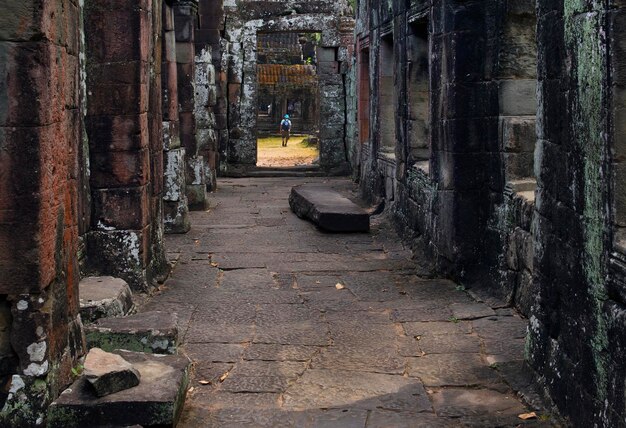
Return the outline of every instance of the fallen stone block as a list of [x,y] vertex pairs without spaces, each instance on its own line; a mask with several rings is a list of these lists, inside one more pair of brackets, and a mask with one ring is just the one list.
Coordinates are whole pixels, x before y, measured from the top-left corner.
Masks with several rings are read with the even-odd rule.
[[289,199],[290,206],[293,212],[301,218],[307,218],[321,228],[333,232],[368,232],[370,225],[368,212],[333,189],[325,186],[309,184],[293,187]]
[[87,277],[80,281],[79,287],[80,307],[80,312],[82,320],[87,323],[96,321],[101,318],[123,316],[132,312],[134,308],[132,297],[132,293],[127,283],[121,279],[108,276],[103,277]]
[[102,397],[137,386],[140,381],[140,374],[129,362],[119,355],[106,352],[98,348],[93,348],[89,352],[85,360],[83,373],[88,382],[91,384],[95,393],[98,397]]
[[78,379],[51,404],[48,410],[48,427],[53,428],[66,428],[100,426],[127,426],[138,425],[146,427],[154,426],[175,427],[184,404],[189,378],[190,361],[187,357],[175,355],[159,355],[122,351],[115,352],[132,364],[140,373],[141,381],[136,387],[98,398],[84,376]]
[[119,318],[105,318],[85,328],[87,343],[89,348],[97,347],[109,352],[119,349],[141,352],[171,354],[176,354],[179,341],[178,319],[175,313],[152,311]]

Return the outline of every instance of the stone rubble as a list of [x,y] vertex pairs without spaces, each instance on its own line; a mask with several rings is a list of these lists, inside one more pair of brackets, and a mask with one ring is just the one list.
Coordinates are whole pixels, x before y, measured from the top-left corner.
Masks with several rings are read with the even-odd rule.
[[97,397],[102,397],[137,386],[140,382],[141,376],[138,370],[134,368],[132,364],[119,355],[106,352],[98,348],[91,348],[84,361],[83,375],[92,387]]

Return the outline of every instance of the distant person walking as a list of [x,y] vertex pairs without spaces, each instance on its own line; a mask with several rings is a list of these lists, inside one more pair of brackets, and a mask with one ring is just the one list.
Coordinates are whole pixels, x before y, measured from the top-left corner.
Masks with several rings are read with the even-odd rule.
[[290,136],[290,132],[292,124],[290,120],[289,119],[289,115],[285,114],[283,119],[280,124],[280,131],[282,138],[282,146],[287,148],[287,144]]

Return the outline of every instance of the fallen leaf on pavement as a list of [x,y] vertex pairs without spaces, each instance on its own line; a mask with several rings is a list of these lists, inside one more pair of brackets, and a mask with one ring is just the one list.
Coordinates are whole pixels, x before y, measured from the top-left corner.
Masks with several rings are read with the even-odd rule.
[[211,384],[211,382],[206,380],[201,380],[198,382],[202,385],[207,385]]
[[519,418],[523,420],[526,420],[533,419],[537,418],[537,414],[534,412],[530,412],[532,413],[526,413],[518,415]]
[[340,283],[337,283],[335,286],[337,290],[341,290],[345,288],[345,286]]
[[214,262],[212,262],[209,264],[213,267],[217,267],[219,266],[218,263]]
[[219,383],[224,382],[225,379],[229,376],[229,372],[224,373],[219,379]]

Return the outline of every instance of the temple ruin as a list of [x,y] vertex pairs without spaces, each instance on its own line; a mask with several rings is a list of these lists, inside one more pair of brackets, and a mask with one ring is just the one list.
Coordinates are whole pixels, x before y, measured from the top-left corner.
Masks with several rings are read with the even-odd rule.
[[[60,419],[49,418],[49,408],[74,381],[84,358],[99,331],[82,317],[79,284],[89,278],[115,278],[139,296],[171,291],[172,256],[165,235],[200,240],[214,231],[188,235],[196,215],[213,210],[222,180],[264,173],[257,165],[257,135],[276,132],[283,113],[294,117],[294,131],[319,138],[320,159],[311,175],[351,177],[372,214],[386,218],[413,253],[427,255],[433,274],[456,282],[460,288],[496,310],[506,308],[528,320],[524,359],[543,395],[568,426],[626,426],[626,234],[625,154],[626,150],[626,5],[623,1],[537,0],[308,0],[119,0],[6,0],[0,19],[0,426],[44,426]],[[176,370],[187,376],[189,367],[169,355]],[[175,354],[176,340],[169,338],[163,352]],[[139,365],[149,363],[137,355],[127,357]],[[280,212],[264,226],[279,224]],[[115,315],[131,315],[130,305]]]

